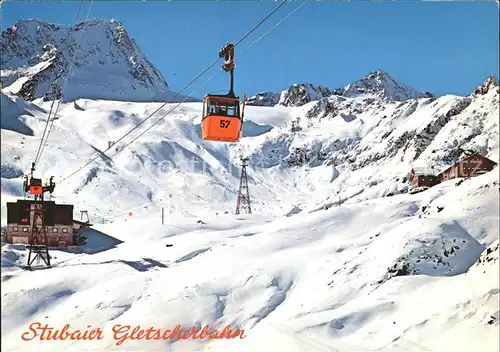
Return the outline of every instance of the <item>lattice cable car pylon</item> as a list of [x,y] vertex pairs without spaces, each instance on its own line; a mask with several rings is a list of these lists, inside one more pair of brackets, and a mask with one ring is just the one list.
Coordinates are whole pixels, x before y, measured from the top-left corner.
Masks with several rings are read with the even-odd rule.
[[35,166],[33,162],[30,176],[26,175],[23,186],[25,192],[28,193],[28,192],[34,196],[34,202],[30,204],[28,209],[24,209],[30,213],[31,231],[28,238],[28,244],[27,248],[29,251],[27,260],[26,269],[31,270],[33,263],[36,259],[38,264],[42,260],[47,268],[51,268],[50,260],[50,256],[48,248],[48,240],[45,223],[45,208],[44,193],[48,192],[53,193],[56,184],[53,181],[53,176],[50,177],[49,184],[43,185],[41,179],[33,178],[33,173]]
[[248,177],[246,169],[248,165],[248,157],[242,158],[241,159],[242,163],[242,167],[238,195],[236,209],[235,214],[238,215],[240,214],[241,210],[246,210],[247,214],[252,214],[250,196],[249,197]]

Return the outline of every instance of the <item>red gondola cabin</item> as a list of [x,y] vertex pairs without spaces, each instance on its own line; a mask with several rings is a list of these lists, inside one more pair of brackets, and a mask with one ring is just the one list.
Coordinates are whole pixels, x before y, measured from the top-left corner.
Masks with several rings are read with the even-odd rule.
[[239,140],[241,128],[240,101],[238,97],[230,98],[232,97],[213,95],[206,95],[204,99],[202,126],[202,138],[205,140],[227,142],[235,142]]
[[219,57],[224,59],[222,70],[230,73],[230,88],[228,94],[224,95],[207,94],[204,98],[201,127],[203,140],[225,142],[236,142],[240,139],[242,128],[242,122],[246,97],[246,92],[243,102],[243,106],[240,112],[240,100],[234,93],[233,87],[234,85],[234,45],[228,43],[223,47],[219,53]]

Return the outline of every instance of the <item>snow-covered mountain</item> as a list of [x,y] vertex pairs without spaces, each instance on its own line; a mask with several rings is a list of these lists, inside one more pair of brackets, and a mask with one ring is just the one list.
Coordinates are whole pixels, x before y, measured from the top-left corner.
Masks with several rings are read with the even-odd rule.
[[331,89],[325,86],[315,85],[308,83],[295,84],[280,93],[272,92],[267,92],[259,93],[251,97],[248,101],[248,105],[261,106],[301,106],[307,103],[329,97],[333,95],[353,98],[357,97],[372,98],[376,98],[388,101],[402,101],[425,97],[432,97],[433,95],[428,92],[422,93],[396,80],[383,71],[379,70],[370,73],[362,78],[350,84],[343,88]]
[[[493,160],[498,160],[498,82],[490,79],[475,90],[485,94],[472,94],[466,97],[450,95],[397,102],[374,98],[352,98],[335,95],[297,107],[248,107],[242,140],[237,144],[211,143],[202,140],[200,133],[200,103],[185,104],[126,149],[120,149],[129,139],[124,140],[109,152],[114,155],[112,165],[105,157],[101,162],[85,169],[59,187],[72,197],[94,198],[100,204],[101,194],[111,197],[108,186],[131,190],[124,196],[159,207],[155,194],[166,187],[183,188],[183,195],[192,200],[178,203],[176,207],[180,213],[195,215],[191,201],[205,201],[208,208],[228,211],[232,210],[238,182],[239,157],[242,153],[250,158],[252,180],[260,182],[254,202],[270,211],[282,212],[292,200],[295,208],[309,207],[313,192],[319,197],[338,192],[342,198],[354,201],[407,192],[409,184],[404,178],[412,166],[420,164],[442,169],[457,161],[468,150],[475,150]],[[45,150],[50,158],[43,158],[37,168],[41,173],[63,177],[78,163],[105,149],[159,106],[154,103],[125,103],[80,99],[74,102],[62,104]],[[2,101],[2,122],[2,164],[7,169],[27,169],[31,163],[45,126],[46,115],[51,103],[38,99],[30,104],[5,92]],[[296,133],[292,133],[287,125],[297,117],[302,117]],[[8,189],[14,189],[20,179],[2,179],[2,187],[9,183]],[[171,108],[168,103],[158,114],[166,113]],[[144,130],[139,128],[130,138]],[[390,177],[385,173],[391,168]]]
[[432,97],[432,94],[427,92],[425,93],[419,92],[412,88],[398,81],[391,77],[385,72],[381,70],[370,73],[361,79],[346,86],[341,96],[348,97],[374,97],[384,99],[391,101],[402,101],[424,97]]
[[[65,27],[36,20],[22,20],[3,31],[0,38],[1,68],[1,82],[3,89],[30,101],[34,99],[44,97],[49,100],[60,97],[60,86],[65,84],[63,95],[64,100],[69,101],[81,98],[118,100],[123,101],[168,101],[173,98],[174,93],[170,91],[166,81],[161,74],[140,50],[121,23],[115,20],[93,20],[82,22],[71,27]],[[177,101],[186,97],[176,97]],[[58,80],[58,85],[53,83]]]
[[[471,149],[499,162],[499,85],[491,77],[467,96],[448,95],[396,101],[410,91],[388,94],[321,94],[297,88],[296,101],[288,100],[289,106],[248,106],[241,142],[233,144],[202,141],[200,126],[201,103],[186,103],[127,148],[122,146],[145,129],[146,125],[105,153],[101,152],[161,104],[82,99],[63,103],[35,173],[40,178],[56,177],[55,202],[75,204],[75,216],[87,209],[95,229],[123,241],[104,252],[97,232],[89,231],[90,244],[84,249],[103,252],[75,254],[52,250],[54,269],[25,273],[17,267],[26,261],[25,245],[2,245],[2,337],[7,351],[41,349],[37,341],[24,342],[18,338],[35,320],[58,328],[70,323],[73,329],[99,326],[105,331],[103,340],[42,342],[51,350],[123,350],[306,351],[498,351],[499,291],[498,274],[498,238],[499,168],[476,178],[446,181],[424,192],[409,195],[409,169],[420,166],[442,171]],[[29,103],[4,91],[2,98],[1,165],[2,225],[6,219],[5,202],[22,197],[22,173],[28,169],[35,156],[51,102],[38,98]],[[246,338],[234,340],[128,340],[118,347],[110,329],[118,323],[165,329],[200,327],[244,329]],[[249,186],[253,215],[234,216],[240,172],[240,155],[249,157]],[[67,180],[63,180],[97,154],[99,159]],[[158,114],[166,113],[175,104],[167,104]],[[300,105],[307,95],[316,99]],[[165,225],[161,225],[162,208],[165,214]],[[295,120],[295,133],[290,128],[290,121]]]
[[285,106],[301,106],[309,102],[318,100],[324,97],[330,96],[332,93],[327,87],[319,85],[315,85],[308,83],[304,83],[300,84],[294,84],[286,90],[281,93],[278,105]]

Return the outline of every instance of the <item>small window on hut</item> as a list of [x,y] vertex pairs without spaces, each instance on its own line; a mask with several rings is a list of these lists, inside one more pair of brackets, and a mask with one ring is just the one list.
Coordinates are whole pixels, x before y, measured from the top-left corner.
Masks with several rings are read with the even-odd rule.
[[57,233],[58,232],[58,228],[54,227],[53,230],[54,233]]
[[15,232],[19,231],[19,229],[16,225],[15,227],[14,225],[13,230]]
[[23,232],[28,232],[28,227],[23,227]]
[[68,231],[68,229],[67,228],[63,228],[62,231],[63,233],[67,233]]

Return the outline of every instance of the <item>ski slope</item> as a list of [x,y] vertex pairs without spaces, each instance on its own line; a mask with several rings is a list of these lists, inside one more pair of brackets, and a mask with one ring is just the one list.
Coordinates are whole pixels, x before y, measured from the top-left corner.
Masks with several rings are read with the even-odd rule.
[[[378,199],[284,218],[261,215],[204,215],[200,225],[197,218],[172,218],[167,225],[161,226],[155,217],[97,226],[98,230],[114,235],[124,243],[102,253],[70,255],[55,250],[51,254],[61,263],[49,271],[24,272],[14,267],[2,267],[2,341],[6,351],[52,350],[151,351],[252,351],[256,350],[319,351],[402,351],[443,351],[498,351],[498,175],[491,173],[463,182],[458,188],[452,180],[423,193]],[[231,327],[245,330],[245,338],[232,340],[125,341],[118,347],[111,331],[114,324],[171,329],[180,323],[186,330],[194,326]],[[60,328],[69,322],[73,328],[102,327],[105,338],[99,341],[23,342],[19,337],[34,321]],[[26,253],[13,244],[2,248],[4,264],[7,257],[22,264]],[[404,263],[422,274],[389,278],[389,269]],[[495,261],[474,264],[489,243],[497,248],[490,255]],[[450,256],[443,255],[454,246],[458,248]],[[433,210],[423,214],[421,210],[424,205]],[[445,208],[439,213],[434,210],[437,205]],[[488,324],[491,316],[497,317],[493,324]]]
[[[498,267],[499,189],[498,169],[469,180],[452,180],[410,196],[407,175],[412,165],[434,166],[439,172],[457,159],[457,147],[476,150],[498,162],[498,93],[493,89],[483,95],[460,97],[451,95],[398,102],[386,102],[371,98],[328,97],[336,107],[336,115],[315,114],[307,121],[307,111],[324,106],[319,100],[297,107],[247,107],[242,141],[236,144],[204,142],[200,135],[200,103],[186,103],[125,149],[121,148],[174,106],[168,103],[158,114],[104,154],[109,145],[158,108],[160,104],[81,99],[62,104],[36,172],[42,178],[55,177],[54,201],[75,204],[75,216],[87,209],[96,230],[112,237],[95,234],[83,254],[52,250],[53,270],[24,272],[18,266],[27,262],[24,246],[2,244],[2,351],[60,350],[91,351],[405,351],[498,351],[499,277]],[[5,203],[21,197],[22,175],[34,159],[51,104],[38,99],[28,103],[2,92],[9,109],[2,109],[1,156],[2,225],[6,224]],[[178,324],[187,329],[202,327],[244,329],[246,338],[233,340],[125,341],[117,347],[111,330],[115,324],[172,329]],[[72,328],[102,327],[104,339],[93,341],[23,341],[20,337],[34,321],[60,328],[69,323]],[[240,173],[239,156],[250,157],[249,178],[253,215],[233,216]],[[63,180],[97,153],[101,158],[69,179]],[[300,131],[290,132],[290,120],[301,117]],[[166,211],[166,224],[161,226],[161,207]]]

